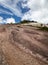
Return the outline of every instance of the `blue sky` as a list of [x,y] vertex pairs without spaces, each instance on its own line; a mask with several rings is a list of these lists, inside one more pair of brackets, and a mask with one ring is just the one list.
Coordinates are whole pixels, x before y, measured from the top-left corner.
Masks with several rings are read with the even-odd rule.
[[29,20],[33,21],[31,20],[38,21],[40,23],[48,23],[48,0],[0,0],[0,21],[1,25],[3,23],[9,23],[13,22],[11,23],[19,22],[21,22],[19,21],[26,19],[24,20]]

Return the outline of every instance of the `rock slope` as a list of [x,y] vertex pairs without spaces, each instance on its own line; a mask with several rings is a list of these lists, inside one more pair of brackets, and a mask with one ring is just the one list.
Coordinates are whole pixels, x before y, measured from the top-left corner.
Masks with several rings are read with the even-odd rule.
[[0,25],[0,65],[48,65],[48,32],[38,30],[38,28],[28,26],[16,25]]

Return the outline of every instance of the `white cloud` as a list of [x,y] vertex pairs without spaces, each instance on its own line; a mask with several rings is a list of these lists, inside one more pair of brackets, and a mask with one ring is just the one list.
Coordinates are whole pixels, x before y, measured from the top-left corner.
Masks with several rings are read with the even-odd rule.
[[22,11],[20,7],[20,6],[17,5],[17,3],[21,2],[22,9],[23,7],[24,9],[24,5],[27,0],[0,0],[0,5],[1,5],[5,8],[9,9],[12,13],[9,13],[12,14],[13,13],[14,14],[19,17],[22,17],[23,15]]
[[15,23],[15,19],[13,18],[8,18],[4,21],[6,21],[6,23]]
[[4,14],[13,15],[12,13],[2,9],[0,9],[0,14]]
[[31,10],[24,14],[24,16],[22,18],[22,20],[26,19],[27,20],[33,20],[43,23],[48,23],[48,0],[28,0],[26,5],[25,3],[24,6],[28,6],[26,7],[31,8],[29,9]]
[[13,14],[14,14],[19,17],[23,16],[22,15],[21,10],[17,5],[18,2],[22,0],[0,0],[0,5],[1,5],[6,8],[7,8],[13,12]]
[[8,24],[12,23],[16,23],[14,18],[12,18],[2,19],[4,18],[0,16],[0,22],[1,24],[6,23],[4,24],[10,23]]
[[3,19],[4,18],[0,17],[0,23],[2,23]]
[[[14,13],[12,14],[16,14],[15,15],[22,18],[22,20],[26,19],[29,20],[33,20],[44,23],[48,23],[48,0],[4,0],[0,0],[0,5],[2,5],[4,7],[9,9],[12,13],[11,13],[9,13],[9,15],[10,14]],[[23,2],[20,4],[22,4],[22,8],[26,7],[30,8],[30,10],[24,14],[22,13],[20,7],[17,6],[17,4],[19,1]],[[6,11],[2,11],[2,13],[5,13],[6,12],[8,15],[8,11],[7,13]],[[23,3],[26,1],[27,1],[27,3]],[[1,12],[1,11],[0,9],[0,14]]]

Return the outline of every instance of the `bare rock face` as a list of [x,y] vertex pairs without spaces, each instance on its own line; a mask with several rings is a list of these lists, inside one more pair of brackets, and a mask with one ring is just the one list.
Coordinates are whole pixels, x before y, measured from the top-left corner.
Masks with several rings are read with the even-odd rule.
[[8,65],[8,63],[2,50],[0,46],[0,65]]
[[1,25],[0,28],[0,65],[48,65],[48,32],[47,32],[43,31],[45,32],[38,30],[38,28],[28,26],[16,25]]

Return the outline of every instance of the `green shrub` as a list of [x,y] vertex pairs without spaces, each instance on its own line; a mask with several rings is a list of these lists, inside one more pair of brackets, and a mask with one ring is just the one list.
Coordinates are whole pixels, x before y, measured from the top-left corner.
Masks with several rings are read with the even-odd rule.
[[45,27],[39,27],[40,30],[44,31],[48,31],[48,27],[44,26]]

